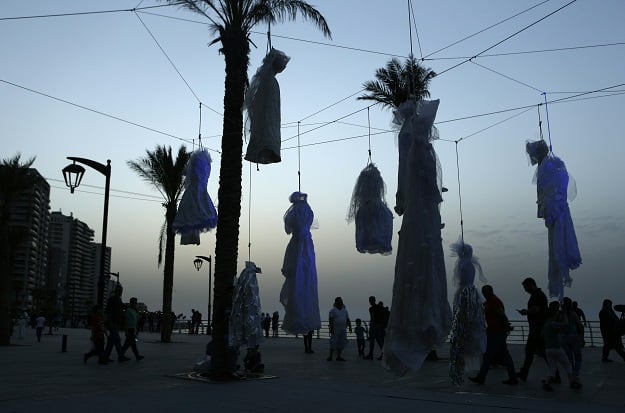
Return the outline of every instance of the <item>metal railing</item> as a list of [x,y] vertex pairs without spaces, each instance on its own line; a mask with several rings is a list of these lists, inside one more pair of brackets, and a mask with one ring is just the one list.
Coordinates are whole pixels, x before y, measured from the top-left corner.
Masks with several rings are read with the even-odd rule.
[[[507,342],[510,344],[524,344],[527,338],[529,331],[529,326],[527,320],[510,320],[511,325],[515,328],[509,334]],[[598,347],[603,346],[603,341],[599,327],[599,321],[591,320],[585,325],[584,332],[585,346],[590,347]],[[315,337],[319,339],[329,339],[329,321],[322,321],[321,329],[315,331]],[[181,321],[176,323],[174,331],[181,334],[189,332],[189,324],[185,321]],[[203,320],[198,330],[198,334],[206,334],[207,320]],[[295,337],[295,335],[288,333],[280,329],[278,331],[278,337]],[[348,339],[355,339],[355,333],[348,333]],[[272,337],[273,331],[269,330],[269,337]],[[352,323],[352,327],[355,327],[355,323]]]

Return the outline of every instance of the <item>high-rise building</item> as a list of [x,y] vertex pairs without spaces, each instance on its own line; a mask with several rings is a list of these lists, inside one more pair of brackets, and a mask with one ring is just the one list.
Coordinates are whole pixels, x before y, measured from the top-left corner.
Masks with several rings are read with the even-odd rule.
[[[11,302],[14,310],[30,310],[33,305],[33,300],[37,290],[41,291],[46,289],[47,275],[49,207],[50,186],[36,169],[30,167],[29,171],[34,178],[34,183],[30,188],[18,194],[12,203],[8,226],[11,246],[11,266],[12,292]],[[0,200],[4,196],[0,191]]]
[[58,302],[62,307],[62,312],[65,318],[74,319],[86,317],[89,313],[90,306],[95,303],[93,296],[98,284],[94,282],[96,270],[96,246],[93,242],[94,232],[87,224],[71,216],[65,216],[59,211],[50,214],[50,275],[50,281],[56,285]]

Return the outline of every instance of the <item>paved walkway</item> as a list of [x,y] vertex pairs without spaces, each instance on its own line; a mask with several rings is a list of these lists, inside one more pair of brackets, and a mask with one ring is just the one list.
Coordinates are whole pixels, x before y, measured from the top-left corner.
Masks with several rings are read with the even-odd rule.
[[[147,357],[141,362],[131,361],[101,366],[92,358],[86,366],[82,361],[82,354],[89,349],[89,330],[62,329],[52,335],[44,335],[40,344],[36,342],[32,329],[24,340],[14,340],[15,346],[0,347],[0,412],[151,412],[260,412],[264,411],[283,412],[411,412],[422,409],[451,412],[491,412],[509,410],[536,412],[623,412],[625,405],[625,364],[621,360],[610,363],[600,363],[600,348],[584,348],[583,354],[582,381],[585,387],[579,392],[571,391],[564,382],[552,394],[542,391],[540,380],[546,369],[544,361],[536,359],[527,382],[512,387],[499,383],[507,377],[503,368],[491,369],[485,385],[479,386],[467,381],[461,388],[452,387],[447,376],[447,361],[426,362],[418,374],[397,378],[383,369],[380,362],[357,359],[353,340],[344,355],[346,362],[327,362],[327,340],[313,340],[314,354],[304,354],[302,339],[288,338],[266,339],[261,348],[267,375],[276,376],[272,379],[222,383],[213,383],[175,377],[191,370],[203,352],[208,337],[175,333],[171,344],[160,344],[158,335],[142,333],[138,348]],[[523,346],[513,345],[509,347],[518,365],[522,360]],[[61,352],[62,334],[68,335],[67,352]]]

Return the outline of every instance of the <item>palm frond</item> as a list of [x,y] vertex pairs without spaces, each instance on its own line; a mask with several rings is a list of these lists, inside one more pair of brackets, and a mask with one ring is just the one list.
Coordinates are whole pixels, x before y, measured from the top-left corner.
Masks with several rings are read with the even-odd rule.
[[366,81],[363,85],[364,90],[369,93],[358,97],[359,100],[372,100],[382,104],[386,108],[396,108],[402,103],[409,99],[413,98],[418,100],[428,98],[430,94],[428,89],[429,83],[437,74],[429,68],[422,67],[418,60],[413,56],[409,56],[403,63],[398,58],[392,58],[386,63],[385,67],[377,69],[375,73],[376,81]]

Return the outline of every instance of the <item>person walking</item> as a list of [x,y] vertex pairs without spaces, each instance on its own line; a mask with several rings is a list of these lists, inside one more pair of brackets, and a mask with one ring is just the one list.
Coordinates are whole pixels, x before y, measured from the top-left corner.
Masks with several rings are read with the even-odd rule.
[[278,337],[278,329],[279,319],[279,315],[278,311],[274,311],[271,322],[272,333],[273,333],[272,337]]
[[350,319],[341,297],[336,297],[332,308],[329,313],[330,348],[330,352],[327,361],[332,361],[334,352],[337,354],[336,361],[346,361],[342,357],[342,352],[346,346],[347,342],[347,328],[352,331]]
[[129,304],[125,311],[125,341],[122,348],[123,355],[125,358],[125,351],[130,347],[137,361],[141,361],[145,356],[140,355],[137,347],[136,330],[138,318],[137,305],[137,297],[131,297],[129,303]]
[[43,314],[40,313],[35,319],[35,323],[37,340],[39,342],[41,342],[41,338],[43,329],[45,325],[46,319],[43,315]]
[[124,352],[121,344],[120,331],[125,321],[124,306],[121,297],[123,293],[123,287],[118,283],[115,289],[107,301],[105,323],[105,325],[109,333],[105,350],[103,355],[103,359],[108,361],[114,346],[117,353],[119,362],[131,360],[123,354]]
[[578,317],[583,323],[583,325],[587,327],[588,325],[586,317],[584,312],[579,306],[577,301],[573,301],[572,304],[573,311],[575,312]]
[[602,358],[602,362],[612,362],[613,360],[609,359],[609,352],[614,349],[623,359],[625,362],[625,352],[620,334],[617,330],[617,325],[619,319],[614,310],[612,305],[612,301],[608,299],[604,299],[602,307],[599,314],[600,329],[603,341]]
[[272,319],[268,312],[266,313],[262,321],[262,327],[264,331],[265,338],[268,338],[269,336],[269,331],[271,327]]
[[562,331],[560,339],[561,346],[568,358],[571,364],[573,377],[578,381],[582,362],[582,354],[581,349],[584,344],[584,326],[579,318],[573,308],[572,300],[568,297],[563,297],[562,306],[560,313],[560,318],[567,324]]
[[569,328],[569,321],[568,316],[573,312],[565,310],[562,312],[559,311],[559,301],[554,301],[549,304],[547,316],[542,332],[545,345],[545,350],[549,373],[543,384],[544,391],[554,391],[553,387],[551,383],[557,382],[556,377],[559,366],[566,371],[571,389],[579,390],[582,386],[577,376],[575,376],[571,362],[562,345],[562,336],[565,335]]
[[546,356],[544,346],[544,341],[542,336],[542,332],[546,318],[548,303],[547,297],[541,289],[537,287],[535,279],[528,277],[523,280],[522,285],[524,289],[530,296],[526,309],[516,310],[522,315],[527,316],[529,327],[529,331],[525,347],[525,356],[523,364],[516,376],[521,380],[526,381],[535,354],[546,360]]
[[103,357],[105,341],[105,334],[104,319],[101,307],[99,305],[95,305],[92,309],[91,314],[91,350],[83,355],[83,362],[87,363],[88,359],[97,355],[99,364],[108,364],[108,360]]
[[503,381],[502,384],[513,385],[518,384],[515,369],[512,358],[507,348],[507,344],[506,340],[510,330],[509,321],[505,313],[505,308],[503,303],[494,293],[493,287],[489,285],[484,285],[481,290],[485,300],[483,305],[486,324],[486,332],[487,340],[486,349],[478,375],[474,377],[469,377],[469,380],[477,384],[484,384],[488,371],[495,360],[503,360],[508,374],[508,379]]
[[[374,354],[375,342],[382,350],[384,343],[386,325],[388,321],[388,317],[385,312],[387,311],[382,303],[376,303],[376,296],[369,296],[369,302],[370,306],[369,309],[370,317],[369,330],[370,346],[368,355],[363,358],[367,360],[372,360]],[[382,360],[382,355],[379,355],[378,360]]]
[[368,334],[368,329],[362,325],[362,320],[359,318],[355,319],[356,325],[354,329],[354,332],[356,336],[358,356],[362,358],[366,355],[364,353],[365,347],[365,335]]

